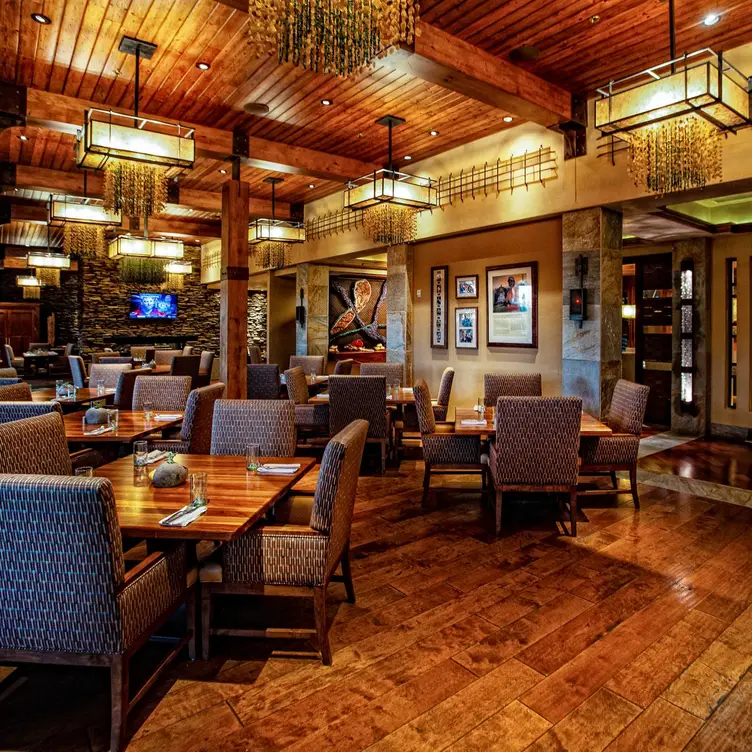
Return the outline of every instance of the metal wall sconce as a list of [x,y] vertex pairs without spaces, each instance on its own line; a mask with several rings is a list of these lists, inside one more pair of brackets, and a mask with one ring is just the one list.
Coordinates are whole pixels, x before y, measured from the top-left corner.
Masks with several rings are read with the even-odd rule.
[[575,260],[575,273],[580,276],[580,288],[575,288],[570,290],[569,314],[569,320],[578,322],[579,329],[583,327],[583,321],[587,320],[587,291],[584,286],[584,278],[587,273],[588,264],[588,260],[586,256],[580,255]]

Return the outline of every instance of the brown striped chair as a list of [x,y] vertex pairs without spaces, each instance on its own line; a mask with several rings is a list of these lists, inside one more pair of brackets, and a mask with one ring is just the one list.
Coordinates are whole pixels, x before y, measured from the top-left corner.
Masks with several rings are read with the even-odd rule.
[[130,356],[108,355],[98,357],[97,365],[128,364],[133,368],[135,365],[133,358]]
[[184,411],[191,388],[191,376],[141,376],[136,379],[133,394],[133,410],[142,410],[146,402],[151,403],[152,409],[156,411]]
[[274,364],[253,364],[247,366],[247,398],[255,400],[278,400],[280,397],[281,383],[280,379],[279,366]]
[[454,368],[448,367],[444,371],[441,378],[437,399],[432,400],[433,409],[435,420],[440,421],[446,421],[451,395],[455,372]]
[[613,431],[612,436],[600,437],[583,437],[580,444],[581,463],[580,476],[596,476],[606,473],[610,475],[615,490],[618,490],[617,471],[628,471],[630,476],[630,489],[635,507],[639,509],[639,500],[637,480],[637,464],[640,440],[650,387],[620,379],[615,387],[606,422]]
[[182,350],[182,356],[190,356],[194,354],[194,347],[190,345],[185,345]]
[[363,363],[360,368],[360,376],[383,376],[387,384],[391,386],[396,382],[399,383],[400,387],[404,385],[403,373],[405,369],[401,363]]
[[89,387],[96,388],[99,380],[103,381],[105,388],[116,388],[120,374],[124,371],[132,370],[133,369],[129,358],[127,363],[101,363],[92,364],[89,374]]
[[156,349],[155,352],[154,359],[157,366],[171,365],[172,359],[176,356],[182,355],[183,351],[179,349]]
[[294,404],[296,428],[316,432],[328,431],[329,423],[329,406],[325,404],[309,404],[309,392],[308,383],[302,368],[296,367],[285,371],[285,380],[289,399]]
[[307,376],[314,372],[316,376],[324,375],[326,371],[326,367],[325,356],[313,355],[307,355],[303,356],[290,356],[289,368],[301,367]]
[[262,357],[261,350],[258,346],[254,345],[248,345],[247,348],[248,358],[248,362],[255,365],[262,364],[264,362]]
[[4,385],[0,385],[0,402],[31,402],[33,398],[31,388],[29,384],[20,380],[15,383]]
[[484,403],[487,407],[496,405],[499,397],[515,396],[520,397],[542,396],[541,373],[490,373],[484,375]]
[[187,375],[191,377],[191,389],[197,388],[198,384],[199,373],[201,362],[201,355],[194,355],[185,355],[175,356],[172,361],[171,366],[170,375],[175,376],[180,376]]
[[18,372],[15,368],[9,367],[0,367],[0,378],[8,379],[12,378],[14,379],[18,379]]
[[[0,560],[5,561],[0,589],[0,661],[13,664],[44,663],[109,668],[110,674],[111,713],[110,750],[120,752],[125,747],[127,714],[187,643],[192,657],[196,655],[192,624],[195,617],[195,572],[188,572],[185,547],[181,544],[151,554],[142,562],[126,573],[113,489],[108,479],[23,475],[0,475],[0,507],[3,511],[3,522],[0,526]],[[183,603],[187,606],[188,627],[140,690],[129,693],[130,659]]]
[[139,368],[121,372],[118,379],[113,403],[116,408],[125,410],[129,410],[133,409],[133,395],[136,379],[141,376],[151,375],[152,371],[150,368]]
[[353,367],[355,364],[355,359],[342,359],[344,360],[339,360],[335,363],[334,372],[332,372],[336,375],[351,375]]
[[244,455],[248,444],[259,444],[262,456],[291,457],[295,455],[296,439],[294,421],[294,406],[290,401],[246,400],[220,399],[215,402],[214,409],[210,453],[214,455]]
[[[276,505],[274,520],[257,526],[236,540],[226,543],[219,551],[219,560],[203,564],[200,573],[202,588],[202,652],[205,659],[209,657],[210,636],[217,632],[212,627],[212,596],[228,594],[276,595],[314,598],[315,630],[293,630],[294,637],[305,633],[316,634],[322,663],[331,666],[332,660],[328,637],[326,598],[328,584],[333,581],[344,582],[349,603],[356,602],[350,570],[349,540],[359,472],[368,428],[366,421],[356,420],[330,440],[324,452],[314,496],[291,496]],[[269,630],[222,629],[222,633],[243,636],[269,636]],[[341,575],[334,574],[339,566],[343,569]],[[282,629],[270,633],[282,636]]]
[[197,386],[202,387],[207,386],[211,383],[213,367],[214,366],[215,354],[213,351],[202,351],[200,354],[200,361],[199,372],[197,382]]

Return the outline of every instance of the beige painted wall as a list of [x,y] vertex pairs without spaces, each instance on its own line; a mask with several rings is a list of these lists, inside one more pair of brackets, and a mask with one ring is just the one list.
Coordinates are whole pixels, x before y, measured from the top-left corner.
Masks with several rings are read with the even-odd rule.
[[[483,373],[499,371],[542,372],[544,395],[557,395],[561,392],[562,325],[562,232],[560,218],[464,236],[419,243],[415,248],[413,301],[414,305],[414,378],[425,378],[435,397],[443,370],[450,365],[458,372],[454,382],[451,407],[472,405],[476,397],[483,393]],[[538,261],[538,329],[539,345],[537,350],[486,347],[487,333],[485,269],[489,266],[528,261]],[[431,349],[430,344],[430,267],[449,264],[449,346],[447,350]],[[458,350],[454,347],[455,328],[454,323],[455,308],[478,305],[479,310],[479,347],[478,351]],[[457,301],[454,295],[454,276],[463,274],[479,274],[479,300]]]

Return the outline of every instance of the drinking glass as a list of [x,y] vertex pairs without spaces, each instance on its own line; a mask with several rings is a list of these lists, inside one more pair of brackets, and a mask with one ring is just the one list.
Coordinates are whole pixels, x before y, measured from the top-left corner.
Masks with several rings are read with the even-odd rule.
[[97,379],[96,384],[97,396],[101,396],[105,394],[105,383],[103,379]]
[[119,425],[119,409],[113,409],[108,411],[108,426],[112,427],[117,432]]
[[193,503],[200,502],[207,503],[207,472],[199,472],[191,474],[190,479],[191,501]]
[[483,397],[479,396],[476,403],[475,410],[476,412],[480,413],[485,411]]
[[143,407],[145,420],[150,421],[152,418],[153,405],[152,402],[147,401],[143,403]]
[[399,380],[395,380],[392,385],[392,392],[395,399],[399,398],[400,394],[400,382]]
[[316,374],[315,370],[311,370],[309,378],[310,382],[310,384],[315,384],[316,382]]
[[260,444],[250,444],[246,446],[246,466],[247,470],[254,472],[258,470],[259,464]]
[[75,476],[86,477],[90,477],[88,478],[94,477],[94,468],[91,466],[83,466],[75,469]]
[[134,443],[134,467],[142,467],[147,465],[148,447],[148,441],[138,441]]
[[55,397],[62,397],[66,396],[65,393],[65,380],[56,380],[55,385]]

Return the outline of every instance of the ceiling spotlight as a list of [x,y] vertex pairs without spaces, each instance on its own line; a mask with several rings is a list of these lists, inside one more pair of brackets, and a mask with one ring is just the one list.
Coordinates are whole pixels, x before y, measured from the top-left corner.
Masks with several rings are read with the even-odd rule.
[[227,171],[224,169],[219,169],[219,173],[225,175],[223,174],[227,174]]
[[333,101],[329,99],[322,99],[321,101],[321,105],[325,106],[329,106],[333,104]]
[[721,17],[720,13],[710,13],[704,18],[702,23],[706,26],[712,26],[716,24],[720,21]]
[[589,18],[589,22],[591,26],[593,26],[599,23],[601,19],[599,15],[594,15]]
[[405,155],[404,158],[407,162],[408,161],[412,160],[412,156],[408,155]]
[[311,189],[315,188],[315,184],[311,184],[313,183],[309,184],[308,183],[308,188]]
[[29,141],[28,136],[24,135],[19,135],[18,138],[22,141]]
[[428,133],[432,136],[436,136],[439,135],[439,132],[436,130],[432,130]]
[[513,117],[508,115],[503,117],[503,122],[508,123],[512,122],[513,121]]
[[196,66],[199,70],[204,71],[209,70],[210,68],[210,64],[202,61],[197,63]]
[[46,25],[51,24],[51,19],[45,15],[41,13],[31,13],[31,17],[35,22]]

